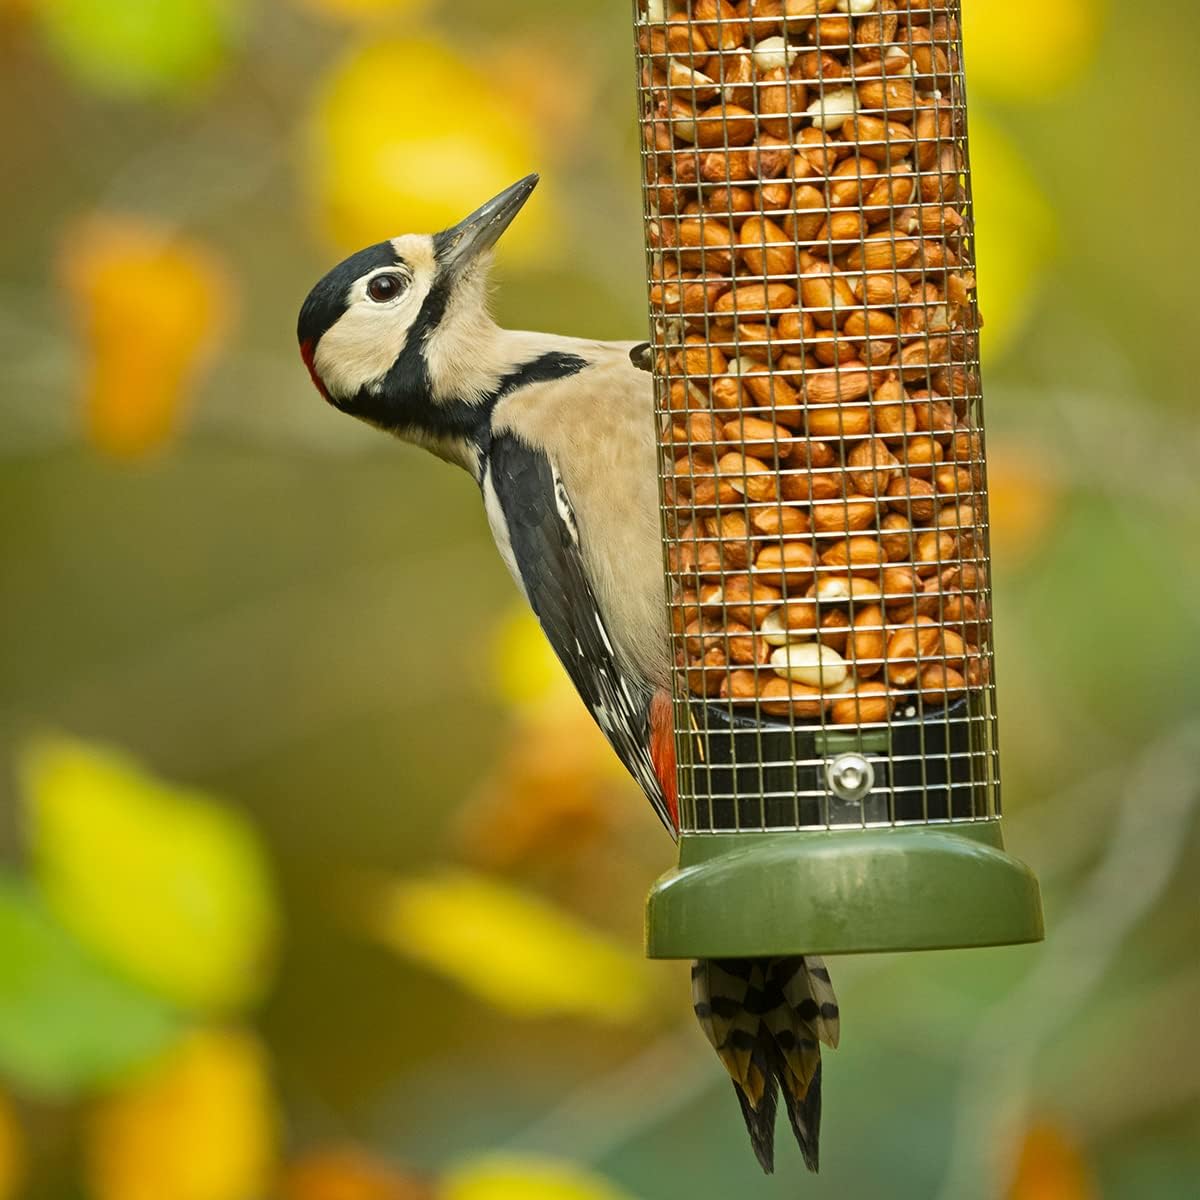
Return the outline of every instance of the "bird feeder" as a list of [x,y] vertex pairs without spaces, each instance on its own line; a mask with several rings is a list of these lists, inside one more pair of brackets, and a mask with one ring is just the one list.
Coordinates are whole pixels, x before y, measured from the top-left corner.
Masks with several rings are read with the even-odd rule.
[[648,905],[648,952],[655,957],[719,958],[981,946],[1039,940],[1043,934],[1038,882],[1005,851],[1002,839],[974,244],[958,0],[635,0],[650,313],[660,445],[664,550],[672,623],[680,830],[679,866],[657,882]]

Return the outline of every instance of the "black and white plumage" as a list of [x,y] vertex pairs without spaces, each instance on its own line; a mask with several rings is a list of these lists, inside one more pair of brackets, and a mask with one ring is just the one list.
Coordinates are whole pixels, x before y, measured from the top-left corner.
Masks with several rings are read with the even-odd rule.
[[[371,246],[339,264],[315,286],[302,307],[297,330],[303,359],[317,388],[332,405],[466,469],[479,484],[496,546],[593,717],[672,835],[677,829],[669,625],[663,580],[652,384],[643,344],[601,342],[500,329],[490,317],[486,300],[489,252],[538,182],[530,175],[448,230],[436,235],[407,235]],[[836,1042],[837,1011],[826,971],[818,958],[697,963],[693,976],[694,1003],[699,1022],[731,1074],[760,1163],[770,1171],[777,1088],[781,1089],[806,1161],[815,1171],[820,1110],[819,1042]]]
[[[657,682],[621,665],[585,565],[578,523],[569,495],[552,458],[543,450],[529,446],[515,432],[505,431],[493,435],[482,484],[498,542],[505,538],[516,569],[514,573],[581,697],[613,748],[650,799],[665,826],[673,831],[675,818],[668,808],[651,756],[650,706]],[[544,500],[553,494],[553,508]]]

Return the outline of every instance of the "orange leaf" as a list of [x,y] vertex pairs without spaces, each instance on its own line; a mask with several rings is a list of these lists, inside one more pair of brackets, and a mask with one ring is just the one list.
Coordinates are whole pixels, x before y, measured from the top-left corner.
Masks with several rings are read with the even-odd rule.
[[1033,1125],[1025,1133],[1020,1147],[1014,1174],[1005,1200],[1098,1200],[1099,1194],[1081,1148],[1061,1127],[1047,1122]]
[[394,1170],[352,1147],[317,1151],[301,1157],[287,1168],[282,1179],[279,1200],[433,1200],[432,1187],[424,1181]]
[[87,1130],[86,1148],[90,1194],[98,1200],[239,1200],[262,1195],[273,1165],[277,1130],[264,1050],[250,1034],[230,1031],[201,1030],[188,1035],[163,1060],[104,1099],[92,1115]]
[[991,438],[988,444],[988,472],[989,506],[992,549],[997,559],[1004,562],[1017,562],[1035,550],[1052,526],[1059,507],[1060,485],[1056,482],[1058,475],[1039,453],[1037,446],[1015,438]]
[[25,1149],[23,1136],[11,1104],[6,1096],[0,1095],[0,1200],[13,1200],[20,1192],[25,1173]]
[[120,458],[137,458],[164,445],[179,431],[191,392],[217,348],[229,323],[233,291],[228,273],[207,248],[171,230],[134,217],[94,216],[69,229],[64,239],[61,257],[63,278],[74,307],[85,358],[84,397],[87,437],[97,449]]
[[458,843],[469,861],[489,869],[506,870],[522,865],[574,859],[609,834],[633,808],[620,802],[609,762],[617,760],[583,707],[570,697],[555,715],[523,713],[509,730],[506,750],[458,821]]

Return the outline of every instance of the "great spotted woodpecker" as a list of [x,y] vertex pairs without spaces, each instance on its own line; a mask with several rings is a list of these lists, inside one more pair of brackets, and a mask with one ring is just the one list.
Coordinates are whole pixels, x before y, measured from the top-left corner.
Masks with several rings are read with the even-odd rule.
[[[673,837],[678,827],[671,693],[670,639],[662,569],[652,382],[639,344],[602,342],[502,329],[490,317],[486,297],[491,250],[538,183],[533,174],[508,188],[457,225],[435,235],[404,235],[366,248],[335,267],[312,290],[299,313],[298,336],[303,359],[319,392],[334,407],[465,468],[480,486],[488,520],[499,551],[591,714]],[[757,1156],[765,1171],[772,1171],[775,1115],[779,1089],[808,1167],[817,1170],[821,1087],[820,1043],[837,1045],[838,1009],[822,960],[811,957],[701,961],[692,969],[694,1010],[733,1081]]]

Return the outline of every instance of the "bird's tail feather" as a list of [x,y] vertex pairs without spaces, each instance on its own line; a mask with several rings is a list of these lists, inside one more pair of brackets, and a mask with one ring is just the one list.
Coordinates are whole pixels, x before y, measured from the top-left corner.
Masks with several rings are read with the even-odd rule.
[[837,1047],[840,1017],[828,973],[819,957],[795,957],[771,959],[700,960],[692,969],[694,1010],[705,1033],[731,1077],[756,1156],[765,1173],[773,1172],[777,1096],[781,1091],[791,1126],[809,1170],[818,1171],[821,1100],[820,1044]]

